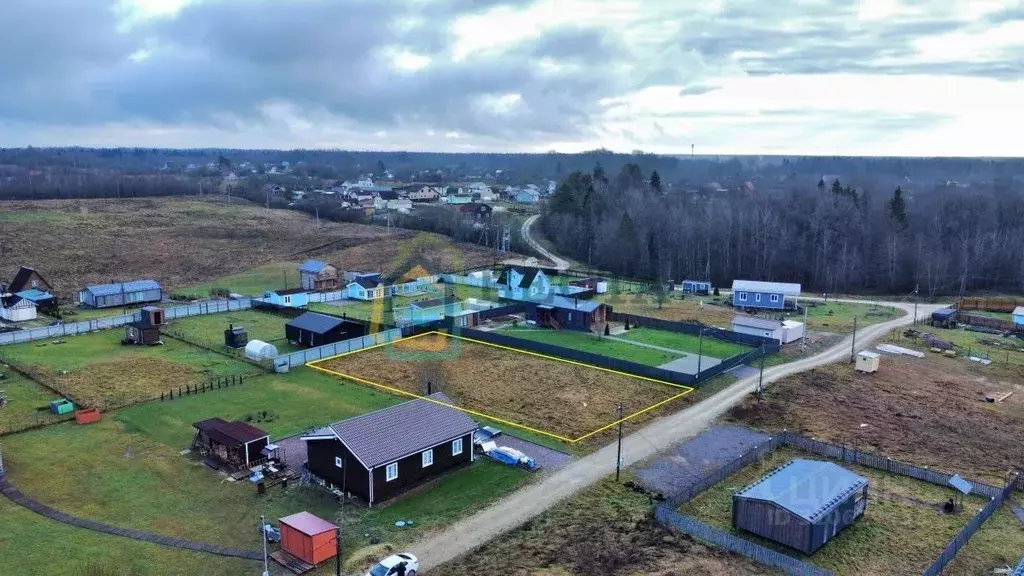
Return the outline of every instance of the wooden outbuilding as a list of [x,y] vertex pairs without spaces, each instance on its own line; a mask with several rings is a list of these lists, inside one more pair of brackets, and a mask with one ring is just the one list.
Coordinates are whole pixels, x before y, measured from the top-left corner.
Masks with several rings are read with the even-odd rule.
[[153,306],[146,306],[140,312],[140,320],[130,323],[126,325],[126,335],[124,341],[125,344],[139,345],[150,345],[159,344],[161,340],[160,328],[165,322],[164,309]]
[[81,305],[92,308],[106,308],[160,302],[162,298],[162,289],[157,282],[150,280],[139,280],[135,281],[97,285],[89,285],[79,291],[79,301]]
[[304,511],[279,519],[279,527],[281,535],[281,549],[304,562],[315,566],[336,556],[338,547],[336,526],[308,512]]
[[247,423],[239,421],[228,422],[220,418],[212,418],[192,424],[196,431],[192,445],[192,450],[198,450],[202,455],[213,458],[228,468],[235,469],[250,468],[265,459],[261,452],[269,443],[269,436],[266,432]]
[[343,318],[315,312],[306,312],[286,324],[285,330],[288,341],[297,345],[311,347],[317,347],[367,335],[369,329],[367,323],[359,320]]

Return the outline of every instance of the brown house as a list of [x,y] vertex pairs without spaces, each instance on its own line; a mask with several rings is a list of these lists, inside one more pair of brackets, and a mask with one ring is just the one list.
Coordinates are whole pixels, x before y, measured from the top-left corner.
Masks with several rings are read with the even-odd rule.
[[300,276],[300,282],[303,289],[314,291],[321,291],[338,290],[340,286],[339,270],[334,266],[325,262],[310,259],[305,261],[298,269]]
[[265,457],[260,453],[269,443],[269,436],[265,431],[240,421],[229,422],[219,418],[212,418],[192,424],[196,431],[192,446],[192,450],[198,450],[203,456],[212,458],[229,468],[236,469],[248,468],[257,464]]

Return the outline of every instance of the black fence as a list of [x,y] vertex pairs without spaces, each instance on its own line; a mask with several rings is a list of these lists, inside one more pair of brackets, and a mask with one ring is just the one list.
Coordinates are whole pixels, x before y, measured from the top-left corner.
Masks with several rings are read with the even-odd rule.
[[248,376],[245,374],[234,374],[230,375],[210,378],[206,381],[193,385],[187,385],[183,388],[179,386],[176,391],[170,388],[167,393],[161,393],[159,399],[161,402],[183,397],[197,395],[224,388],[235,387],[244,384]]
[[[823,576],[831,573],[812,565],[754,543],[680,513],[677,508],[744,468],[762,459],[780,446],[790,446],[822,456],[912,478],[947,488],[953,474],[916,466],[841,445],[820,441],[787,431],[782,431],[765,442],[749,450],[738,458],[707,474],[679,492],[669,495],[666,501],[655,508],[655,519],[665,527],[682,532],[707,543],[742,555],[755,561],[793,575],[809,574]],[[1019,476],[1002,488],[972,481],[972,493],[990,498],[989,502],[948,544],[936,560],[923,572],[923,576],[938,576],[953,559],[970,538],[1016,489],[1024,492],[1024,478]]]
[[695,335],[700,335],[702,331],[705,336],[753,347],[765,346],[772,353],[777,352],[780,347],[778,341],[768,338],[721,329],[697,323],[672,321],[612,311],[610,320],[618,322],[624,322],[628,320],[631,326],[642,327],[648,327],[660,330]]

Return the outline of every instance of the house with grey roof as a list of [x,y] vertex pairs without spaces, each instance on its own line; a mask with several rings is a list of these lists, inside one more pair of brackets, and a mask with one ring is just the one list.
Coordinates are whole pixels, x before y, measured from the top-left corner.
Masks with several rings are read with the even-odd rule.
[[734,307],[741,309],[758,309],[781,310],[788,308],[796,308],[799,303],[799,297],[801,293],[801,285],[797,283],[786,283],[742,280],[734,280],[732,284],[732,303]]
[[93,308],[104,308],[160,302],[162,298],[161,286],[153,280],[139,280],[135,281],[97,285],[89,285],[79,291],[79,301],[82,306]]
[[311,473],[334,487],[361,498],[370,506],[390,499],[451,470],[473,463],[472,436],[478,426],[473,420],[453,406],[453,402],[441,391],[427,396],[335,423],[302,435],[307,447],[307,467]]
[[301,287],[307,290],[316,291],[337,290],[340,285],[338,268],[326,262],[310,259],[308,259],[298,267]]

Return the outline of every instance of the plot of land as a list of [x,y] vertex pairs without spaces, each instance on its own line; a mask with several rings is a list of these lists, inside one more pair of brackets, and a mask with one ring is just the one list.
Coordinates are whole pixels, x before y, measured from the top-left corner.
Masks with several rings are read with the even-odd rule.
[[583,366],[436,334],[431,334],[352,354],[318,363],[319,367],[414,394],[425,394],[428,380],[433,391],[443,390],[458,406],[572,439],[591,432],[616,420],[616,404],[622,403],[626,416],[689,390]]
[[633,329],[616,337],[635,342],[679,350],[692,354],[702,351],[702,355],[722,359],[727,359],[733,356],[749,352],[753,349],[747,346],[705,336],[702,342],[699,336],[674,332],[664,331],[645,327]]
[[117,330],[106,330],[100,332],[64,338],[61,345],[50,341],[5,346],[0,349],[0,357],[19,366],[47,385],[82,403],[104,409],[158,397],[162,392],[199,384],[214,376],[257,372],[259,367],[168,338],[163,346],[123,346],[120,342],[124,332]]
[[559,346],[656,367],[680,359],[684,355],[635,345],[609,338],[605,338],[594,334],[567,330],[556,330],[526,326],[506,327],[496,332],[518,338]]
[[282,353],[298,349],[289,343],[285,335],[285,325],[290,319],[284,316],[256,310],[244,310],[223,313],[189,317],[170,321],[165,330],[173,334],[182,333],[190,340],[198,342],[215,349],[231,350],[224,346],[224,331],[231,325],[244,327],[250,340],[261,340],[273,344]]
[[870,481],[869,501],[865,515],[843,531],[810,557],[746,532],[731,528],[732,494],[795,457],[822,459],[787,447],[776,450],[761,462],[753,464],[726,479],[681,507],[680,511],[712,525],[728,530],[741,537],[802,559],[839,574],[906,574],[919,573],[935,559],[949,541],[988,500],[983,498],[967,496],[963,513],[949,515],[942,512],[941,505],[953,495],[953,490],[859,466],[843,465]]
[[[919,326],[920,330],[931,334],[936,338],[953,343],[956,348],[957,354],[961,359],[969,355],[991,360],[994,364],[1007,364],[1019,366],[1024,366],[1024,339],[1004,337],[1000,335],[974,331],[963,328],[951,329],[937,328],[929,326]],[[904,333],[896,333],[897,345],[924,350],[930,348],[924,340],[907,338]]]

